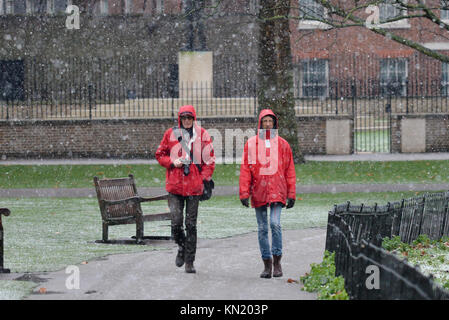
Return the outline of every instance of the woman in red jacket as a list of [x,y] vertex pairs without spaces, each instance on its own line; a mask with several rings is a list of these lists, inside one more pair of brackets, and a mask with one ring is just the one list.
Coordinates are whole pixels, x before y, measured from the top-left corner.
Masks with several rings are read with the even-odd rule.
[[[260,276],[264,278],[271,278],[272,272],[274,277],[282,276],[281,260],[282,254],[282,235],[280,221],[281,210],[287,203],[287,209],[293,208],[296,197],[296,175],[291,148],[286,140],[278,136],[278,119],[270,109],[265,109],[260,112],[257,135],[250,138],[245,145],[241,165],[239,183],[240,188],[239,192],[240,200],[244,206],[249,207],[249,200],[251,196],[251,206],[255,208],[258,227],[258,236],[259,246],[264,266],[264,270]],[[272,235],[272,246],[271,251],[268,236],[267,210],[270,206],[270,224]]]
[[[178,113],[178,126],[167,130],[156,152],[155,156],[160,165],[166,168],[166,189],[169,194],[169,206],[172,213],[172,222],[171,226],[174,239],[179,248],[176,258],[176,264],[179,268],[185,263],[185,271],[189,273],[196,273],[193,264],[196,252],[197,233],[196,229],[199,199],[203,192],[203,180],[211,181],[215,165],[215,158],[211,139],[207,131],[196,123],[196,113],[193,106],[188,105],[181,107]],[[183,226],[183,210],[186,206],[185,233]]]

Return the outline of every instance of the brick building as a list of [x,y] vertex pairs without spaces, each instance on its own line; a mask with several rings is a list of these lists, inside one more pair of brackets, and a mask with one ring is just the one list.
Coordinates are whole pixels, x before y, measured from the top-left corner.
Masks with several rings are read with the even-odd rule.
[[[178,53],[186,45],[187,31],[182,0],[0,0],[0,136],[5,156],[110,156],[112,150],[117,150],[113,155],[122,157],[145,156],[149,141],[144,132],[156,124],[163,128],[170,126],[176,105],[180,85],[177,81]],[[292,18],[290,24],[298,136],[304,154],[339,152],[330,138],[343,127],[345,134],[345,153],[359,151],[407,152],[407,150],[430,151],[449,151],[449,98],[449,65],[427,57],[386,37],[378,35],[364,27],[331,28],[323,22]],[[223,131],[228,120],[222,116],[232,117],[239,128],[251,128],[257,104],[255,91],[258,45],[258,0],[235,0],[219,1],[209,0],[204,21],[208,50],[213,52],[213,95],[200,103],[218,112],[210,114],[206,107],[199,116],[209,116],[205,126],[215,126]],[[382,4],[378,6],[381,27],[442,53],[449,53],[448,32],[423,18],[386,23],[382,21],[404,13],[390,4]],[[292,17],[301,17],[304,11],[321,18],[327,12],[311,0],[292,0]],[[95,144],[96,154],[86,141],[100,134],[102,127],[117,130],[118,135],[105,150]],[[67,30],[65,8],[72,3],[80,8],[80,29]],[[417,122],[421,133],[419,148],[410,150],[408,140],[414,145],[416,138],[402,135],[404,128],[416,128]],[[377,134],[368,143],[374,145],[380,139],[385,146],[379,149],[364,146],[359,143],[368,129]],[[51,136],[53,149],[49,150],[37,132]],[[448,10],[432,9],[444,21],[449,21]],[[120,138],[129,136],[139,133],[133,141],[135,146]],[[439,6],[437,0],[428,0],[426,4]],[[155,145],[160,137],[152,137],[151,145]],[[413,115],[421,119],[407,119]]]
[[[168,60],[167,64],[176,64],[176,55],[186,39],[184,20],[179,18],[184,14],[183,0],[0,0],[0,45],[0,60],[23,60],[31,57],[48,59],[62,57],[91,57],[110,58],[116,56],[141,56],[163,58]],[[448,95],[449,71],[448,65],[426,57],[407,47],[362,27],[332,29],[322,22],[298,19],[291,19],[292,52],[295,70],[295,89],[297,97],[325,97],[336,95],[352,95],[345,81],[358,81],[357,91],[358,95],[375,95],[392,94],[396,96],[437,95]],[[258,0],[237,0],[221,1],[209,0],[207,4],[206,35],[209,48],[213,52],[217,62],[228,56],[242,57],[241,62],[247,66],[247,59],[254,60],[257,53],[257,25],[255,20],[258,10]],[[449,53],[448,32],[422,18],[381,24],[381,27],[443,53]],[[325,10],[312,0],[292,0],[292,17],[302,17],[305,11],[320,18],[326,16]],[[64,23],[66,6],[74,3],[81,8],[81,31],[71,33],[61,27]],[[406,13],[389,4],[380,4],[379,21]],[[446,22],[449,18],[449,10],[433,10]],[[244,70],[246,74],[254,74],[254,63]],[[217,63],[216,69],[228,70]],[[431,7],[438,0],[433,0],[427,3]],[[33,29],[34,34],[26,33]]]

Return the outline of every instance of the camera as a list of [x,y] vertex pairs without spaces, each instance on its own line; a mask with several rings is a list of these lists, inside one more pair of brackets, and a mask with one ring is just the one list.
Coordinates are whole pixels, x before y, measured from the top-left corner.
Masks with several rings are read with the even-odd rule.
[[180,160],[183,165],[183,172],[186,177],[190,172],[190,167],[189,169],[191,161],[187,159],[182,159]]

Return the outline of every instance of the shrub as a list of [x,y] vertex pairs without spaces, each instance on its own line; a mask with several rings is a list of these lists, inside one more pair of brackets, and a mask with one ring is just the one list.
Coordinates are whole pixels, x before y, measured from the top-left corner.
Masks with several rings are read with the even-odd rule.
[[310,292],[318,292],[318,300],[349,300],[349,297],[344,287],[344,278],[341,276],[335,277],[335,253],[330,253],[329,251],[325,251],[322,263],[320,264],[312,263],[310,273],[309,273],[299,278],[305,287],[301,289]]

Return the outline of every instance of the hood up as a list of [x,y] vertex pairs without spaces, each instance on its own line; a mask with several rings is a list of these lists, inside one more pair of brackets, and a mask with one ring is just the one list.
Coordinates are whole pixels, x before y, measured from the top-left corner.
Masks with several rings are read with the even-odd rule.
[[[278,119],[277,117],[271,109],[262,109],[259,115],[258,126],[258,136],[262,139],[267,139],[275,137],[276,133],[278,129]],[[266,116],[272,116],[274,119],[274,124],[273,129],[269,130],[266,130],[262,129],[262,119]]]
[[193,106],[189,105],[183,105],[185,106],[181,106],[178,112],[178,127],[182,128],[181,127],[181,114],[186,113],[190,113],[194,119],[194,125],[196,121],[196,112]]

